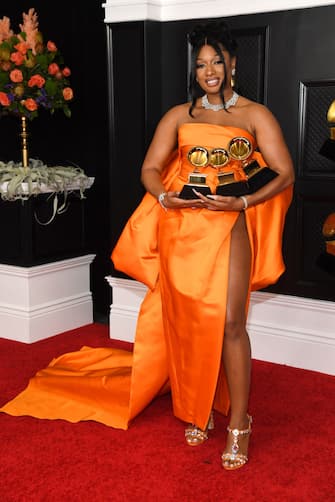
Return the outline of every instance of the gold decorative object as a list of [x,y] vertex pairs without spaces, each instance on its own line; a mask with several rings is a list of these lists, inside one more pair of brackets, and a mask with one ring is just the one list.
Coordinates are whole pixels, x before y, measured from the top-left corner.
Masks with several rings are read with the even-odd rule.
[[335,213],[332,213],[328,215],[323,224],[322,231],[324,239],[325,237],[326,249],[327,253],[331,254],[335,256]]
[[330,213],[326,218],[323,223],[322,229],[322,233],[325,243],[325,251],[320,254],[316,261],[317,265],[324,271],[333,276],[335,276],[335,213]]
[[26,118],[25,116],[21,116],[21,131],[20,135],[22,139],[22,164],[24,168],[25,168],[29,167],[28,146],[28,136]]
[[327,119],[328,123],[333,124],[335,124],[335,101],[333,101],[330,106],[327,113]]
[[327,120],[329,128],[329,138],[325,140],[319,152],[322,155],[330,160],[335,161],[335,99],[330,105],[328,109],[327,116]]

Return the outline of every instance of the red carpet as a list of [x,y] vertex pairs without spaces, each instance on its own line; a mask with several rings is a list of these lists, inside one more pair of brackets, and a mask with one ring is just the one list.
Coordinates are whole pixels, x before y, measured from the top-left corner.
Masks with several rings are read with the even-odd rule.
[[[216,427],[207,443],[197,448],[189,448],[183,440],[184,424],[172,416],[170,395],[158,398],[134,421],[128,431],[116,430],[95,422],[68,423],[61,420],[40,420],[29,417],[12,417],[0,412],[0,502],[222,502],[228,501],[247,502],[328,502],[335,500],[335,473],[334,414],[335,377],[258,361],[254,361],[250,411],[255,418],[249,454],[250,462],[241,471],[225,472],[220,466],[220,454],[223,448],[227,419],[216,414]],[[0,339],[0,406],[12,398],[25,387],[30,377],[39,369],[46,366],[52,358],[85,345],[132,348],[130,344],[109,340],[107,326],[94,324],[29,345]]]

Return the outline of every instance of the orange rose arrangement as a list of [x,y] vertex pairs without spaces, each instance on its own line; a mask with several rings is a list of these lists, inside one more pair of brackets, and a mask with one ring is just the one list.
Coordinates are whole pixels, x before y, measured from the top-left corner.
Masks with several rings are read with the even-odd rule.
[[23,24],[19,24],[21,32],[16,34],[11,30],[9,17],[0,18],[0,114],[13,114],[26,117],[31,120],[38,116],[40,110],[45,110],[51,113],[58,109],[62,110],[67,117],[71,116],[69,104],[73,98],[73,92],[68,79],[71,74],[70,69],[64,65],[63,58],[54,42],[50,40],[45,44],[41,33],[38,28],[38,16],[32,7],[27,14],[23,12]]

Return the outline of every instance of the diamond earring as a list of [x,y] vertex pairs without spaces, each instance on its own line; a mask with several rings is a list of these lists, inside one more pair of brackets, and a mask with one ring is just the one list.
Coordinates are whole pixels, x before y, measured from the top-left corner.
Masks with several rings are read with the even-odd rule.
[[232,69],[231,78],[231,87],[234,88],[236,84],[235,76],[236,74],[236,69],[234,68]]

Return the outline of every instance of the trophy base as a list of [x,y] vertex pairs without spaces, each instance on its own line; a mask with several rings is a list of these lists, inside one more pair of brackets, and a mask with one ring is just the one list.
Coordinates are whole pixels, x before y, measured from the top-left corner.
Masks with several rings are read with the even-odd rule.
[[333,139],[328,138],[324,143],[319,151],[319,153],[330,160],[334,161],[335,159],[335,140]]
[[250,190],[250,194],[255,192],[261,188],[274,179],[278,176],[278,175],[279,174],[272,170],[268,167],[260,167],[254,174],[250,173],[248,178],[248,182]]
[[278,174],[266,166],[262,167],[256,162],[258,161],[254,161],[244,168],[244,170],[248,178],[246,181],[233,181],[222,184],[217,186],[216,191],[216,195],[229,196],[236,196],[236,197],[253,193],[260,189],[275,178]]
[[216,193],[217,195],[226,196],[233,196],[237,197],[243,195],[249,194],[250,192],[249,186],[248,182],[244,181],[239,181],[241,182],[235,182],[229,183],[222,185],[218,185],[216,189]]
[[189,200],[200,198],[193,192],[193,188],[194,189],[204,195],[204,196],[212,194],[211,190],[210,189],[207,185],[197,185],[185,184],[179,195],[179,198]]

